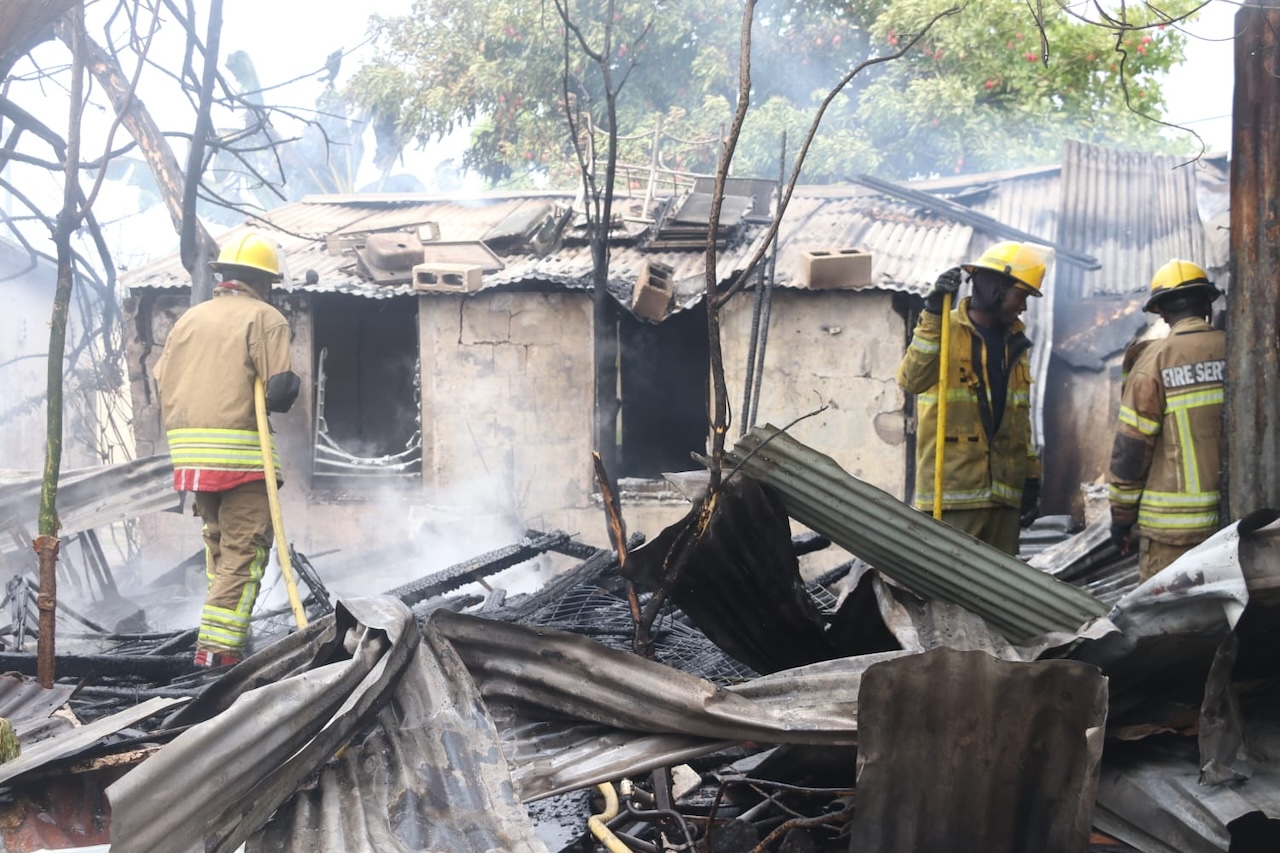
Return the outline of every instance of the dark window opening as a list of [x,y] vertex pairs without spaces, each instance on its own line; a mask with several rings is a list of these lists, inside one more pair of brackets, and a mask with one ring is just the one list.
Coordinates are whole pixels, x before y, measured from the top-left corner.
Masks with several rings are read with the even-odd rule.
[[686,471],[696,466],[689,453],[705,451],[708,431],[707,409],[709,358],[705,308],[701,305],[668,317],[660,324],[646,323],[623,311],[619,319],[620,372],[619,477],[657,479],[663,472]]
[[340,294],[319,294],[313,300],[316,406],[314,473],[317,478],[416,475],[421,472],[421,410],[418,351],[417,298],[411,296],[372,300]]

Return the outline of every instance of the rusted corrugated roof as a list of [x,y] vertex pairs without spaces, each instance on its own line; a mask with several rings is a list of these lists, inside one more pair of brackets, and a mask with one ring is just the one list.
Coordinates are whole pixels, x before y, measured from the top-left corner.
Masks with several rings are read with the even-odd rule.
[[851,850],[1035,850],[1044,853],[1076,853],[1087,843],[1103,742],[1099,732],[1107,717],[1107,682],[1094,667],[1072,661],[1001,662],[983,653],[938,649],[874,665],[865,672],[859,706],[858,803],[852,830]]
[[1180,257],[1207,264],[1205,232],[1197,204],[1196,173],[1186,158],[1125,151],[1068,141],[1065,146],[1061,179],[1063,208],[1058,240],[1076,249],[1097,256],[1103,268],[1095,273],[1063,267],[1057,282],[1068,298],[1139,291],[1147,287],[1155,270],[1171,258]]
[[[1055,264],[1044,283],[1046,293],[1065,286],[1072,296],[1141,290],[1158,264],[1176,255],[1212,264],[1196,202],[1196,171],[1178,158],[1125,152],[1068,142],[1064,164],[906,183],[902,186],[957,202],[1008,227],[1098,258],[1103,269],[1089,273],[1067,263]],[[574,197],[564,192],[488,194],[465,200],[412,194],[311,196],[265,213],[224,236],[231,236],[251,228],[271,228],[285,250],[292,280],[284,289],[355,294],[372,299],[416,293],[410,284],[376,284],[356,273],[354,254],[332,255],[323,242],[331,234],[407,228],[434,222],[443,241],[492,240],[503,223],[534,221],[549,206],[569,207]],[[797,187],[779,230],[779,256],[774,279],[779,287],[800,287],[805,249],[858,248],[872,255],[872,287],[923,294],[940,271],[975,256],[1004,236],[915,202],[890,197],[860,186]],[[650,252],[620,241],[611,248],[610,287],[620,302],[627,305],[635,278],[646,260],[673,268],[674,312],[699,303],[703,290],[703,252],[696,250]],[[505,269],[484,276],[483,288],[541,284],[581,290],[591,287],[591,248],[579,239],[568,239],[554,253],[541,257],[519,253],[504,257]],[[756,251],[768,225],[756,219],[740,223],[716,264],[721,285],[733,278]],[[189,280],[176,254],[124,275],[123,280],[130,288],[185,288]],[[1047,305],[1031,305],[1030,325],[1051,326]],[[633,239],[643,231],[643,223],[628,221]],[[306,271],[315,270],[315,283],[305,283]]]

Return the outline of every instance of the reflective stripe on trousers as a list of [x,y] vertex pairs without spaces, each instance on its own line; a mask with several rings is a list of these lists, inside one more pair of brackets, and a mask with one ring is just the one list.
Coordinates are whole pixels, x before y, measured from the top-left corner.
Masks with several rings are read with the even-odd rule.
[[259,592],[269,553],[272,531],[265,481],[253,481],[223,492],[195,492],[196,508],[205,522],[206,568],[208,588],[197,639],[197,649],[242,653],[247,641],[250,617]]

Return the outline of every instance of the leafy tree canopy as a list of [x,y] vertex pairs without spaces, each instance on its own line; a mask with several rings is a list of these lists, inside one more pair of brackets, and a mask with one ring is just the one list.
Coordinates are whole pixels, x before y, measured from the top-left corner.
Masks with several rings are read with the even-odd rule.
[[[830,183],[864,171],[894,177],[976,171],[1057,160],[1064,137],[1152,150],[1175,146],[1158,124],[1164,107],[1159,76],[1182,59],[1185,36],[1168,23],[1196,9],[1197,0],[1171,0],[1114,13],[1108,24],[1086,21],[1055,5],[1045,4],[1042,28],[1025,0],[981,0],[936,23],[903,58],[871,67],[854,78],[829,109],[805,163],[804,181]],[[393,157],[404,144],[426,145],[459,127],[472,128],[465,164],[494,183],[569,177],[574,164],[564,116],[566,93],[574,107],[589,110],[597,127],[605,121],[603,93],[589,60],[565,30],[553,4],[545,0],[418,0],[408,16],[374,19],[381,56],[357,72],[344,96],[377,117],[380,157]],[[616,2],[612,21],[604,21],[601,0],[563,0],[587,43],[611,56],[615,79],[626,75],[617,117],[624,162],[648,164],[659,135],[658,159],[668,168],[710,172],[736,99],[741,4],[725,0]],[[735,175],[772,177],[777,173],[782,132],[797,141],[808,128],[820,99],[859,62],[898,51],[938,13],[959,4],[938,0],[878,0],[857,4],[835,0],[759,0],[752,38],[752,105],[734,158]]]

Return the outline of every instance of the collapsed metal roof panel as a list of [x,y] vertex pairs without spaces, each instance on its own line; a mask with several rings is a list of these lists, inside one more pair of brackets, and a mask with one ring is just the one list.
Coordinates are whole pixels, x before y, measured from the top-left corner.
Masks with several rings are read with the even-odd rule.
[[1001,662],[983,653],[940,649],[872,666],[865,672],[859,712],[858,800],[851,833],[850,850],[1035,850],[1044,853],[1077,853],[1087,845],[1107,710],[1107,681],[1094,667],[1071,661]]
[[1197,203],[1197,175],[1185,157],[1131,152],[1070,141],[1066,142],[1061,176],[1062,212],[1058,240],[1078,250],[1097,256],[1103,267],[1094,272],[1063,266],[1057,282],[1068,298],[1081,298],[1096,294],[1129,293],[1146,289],[1156,269],[1174,256],[1207,264],[1205,230]]
[[848,474],[829,457],[811,449],[774,427],[755,428],[727,453],[745,472],[780,491],[789,515],[869,562],[886,575],[922,595],[954,602],[978,614],[1014,642],[1030,641],[1045,634],[1059,633],[1075,636],[1101,618],[1107,609],[1089,594],[1032,569],[1012,557],[915,510],[885,492]]
[[[58,507],[62,536],[180,506],[180,495],[173,490],[171,461],[167,453],[110,466],[64,471],[59,479]],[[38,508],[43,476],[37,472],[5,472],[0,475],[0,527],[16,524],[34,524]],[[0,538],[0,553],[17,549],[17,545],[10,537]]]
[[42,688],[37,681],[10,674],[0,675],[0,717],[10,722],[19,736],[25,743],[27,733],[44,728],[51,714],[67,702],[74,690],[73,685],[55,684],[49,689]]
[[837,659],[786,670],[726,688],[627,652],[610,649],[590,639],[556,630],[504,623],[438,610],[423,629],[433,649],[444,643],[464,662],[496,723],[522,800],[527,801],[685,760],[742,741],[827,745],[856,744],[858,690],[862,672],[870,665],[909,653],[893,652]]
[[[492,726],[458,659],[424,646],[413,615],[401,602],[386,597],[343,602],[336,611],[254,655],[227,674],[166,724],[191,727],[110,787],[113,848],[141,851],[196,851],[215,838],[231,850],[246,839],[251,850],[545,850],[515,795]],[[331,761],[343,749],[352,753],[350,762]],[[357,638],[351,650],[345,649],[347,635]]]
[[74,727],[29,746],[24,744],[22,755],[0,765],[0,782],[8,782],[52,762],[75,755],[96,744],[104,738],[189,700],[181,698],[167,698],[153,697],[133,707],[83,725]]

